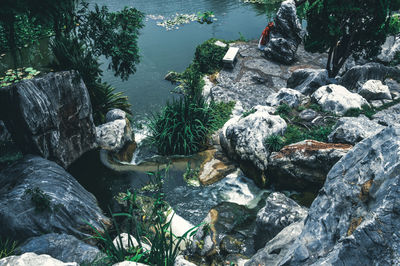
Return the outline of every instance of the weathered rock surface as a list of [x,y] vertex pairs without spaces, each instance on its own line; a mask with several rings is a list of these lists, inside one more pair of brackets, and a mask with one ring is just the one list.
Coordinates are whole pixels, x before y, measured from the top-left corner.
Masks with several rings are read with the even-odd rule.
[[26,253],[19,256],[11,256],[4,258],[0,260],[0,266],[32,266],[36,265],[45,266],[78,266],[78,263],[74,262],[71,262],[65,263],[59,260],[55,259],[48,255],[38,255],[34,253]]
[[255,108],[256,112],[245,117],[237,117],[229,120],[221,132],[220,137],[221,146],[229,156],[235,159],[250,162],[256,167],[262,171],[266,170],[268,163],[268,158],[269,152],[264,145],[265,138],[272,135],[282,135],[286,129],[286,122],[279,116],[270,114],[273,108],[262,106],[256,106]]
[[274,106],[278,106],[282,104],[286,104],[293,108],[295,108],[309,101],[309,98],[298,91],[291,89],[286,88],[282,88],[276,93],[272,94],[267,98],[266,103],[267,105]]
[[374,121],[381,125],[385,126],[394,125],[400,125],[400,104],[397,104],[384,110],[378,112],[372,117]]
[[19,248],[20,253],[25,253],[32,252],[39,255],[44,254],[50,255],[50,256],[63,262],[76,262],[79,264],[86,263],[90,263],[96,259],[100,258],[101,254],[100,250],[96,247],[87,244],[73,236],[65,234],[53,233],[31,238],[21,246]]
[[126,117],[126,112],[120,109],[113,109],[109,111],[108,111],[106,115],[106,122],[111,122],[116,120],[123,119],[123,121]]
[[358,92],[363,97],[368,100],[383,100],[385,99],[392,100],[392,97],[388,86],[381,83],[383,82],[379,80],[369,80],[364,84]]
[[4,142],[10,140],[11,136],[6,127],[3,121],[1,119],[0,121],[0,142]]
[[0,88],[0,118],[4,121],[14,140],[23,152],[37,154],[47,159],[55,161],[65,168],[78,158],[84,153],[96,147],[96,141],[95,128],[92,117],[92,110],[89,95],[85,85],[76,71],[51,73],[42,77],[29,80],[22,81],[7,87]]
[[330,135],[328,137],[328,142],[341,143],[347,143],[353,145],[361,141],[366,138],[373,136],[380,132],[384,127],[376,122],[369,119],[365,115],[361,115],[358,117],[343,117],[339,119]]
[[306,208],[300,206],[293,200],[287,197],[283,194],[279,192],[273,192],[266,200],[266,205],[257,213],[255,234],[257,237],[256,245],[255,246],[256,250],[264,247],[267,242],[273,238],[282,230],[286,227],[293,223],[301,221],[305,219],[308,212]]
[[343,75],[339,80],[339,84],[351,91],[357,91],[361,88],[363,84],[369,80],[379,80],[384,81],[388,77],[393,77],[400,76],[400,70],[396,68],[392,67],[388,67],[378,63],[366,63],[368,64],[354,66]]
[[290,77],[287,81],[287,87],[298,91],[306,95],[310,95],[316,91],[316,90],[322,86],[335,83],[336,80],[329,78],[327,69],[299,69],[294,71]]
[[390,37],[385,44],[380,55],[378,57],[379,60],[385,63],[391,63],[393,60],[396,54],[400,52],[400,35],[399,35],[395,37]]
[[286,146],[279,151],[271,154],[266,174],[268,180],[278,189],[293,189],[299,191],[306,189],[311,189],[318,190],[324,184],[326,176],[333,165],[341,159],[353,146],[346,144],[337,144],[325,143],[312,140],[306,140],[301,142]]
[[367,265],[398,265],[400,261],[400,209],[400,127],[389,127],[376,135],[359,143],[331,169],[327,177],[325,185],[311,206],[303,230],[295,242],[275,265]]
[[[38,236],[52,232],[71,234],[79,238],[89,237],[88,232],[93,232],[86,223],[89,223],[98,230],[102,231],[101,223],[108,225],[110,224],[109,220],[103,214],[100,208],[98,207],[96,198],[82,187],[76,180],[61,167],[55,163],[37,156],[28,155],[21,160],[5,169],[0,172],[0,236],[18,240],[25,240],[30,237]],[[35,204],[31,198],[32,194],[27,193],[28,189],[34,190],[38,187],[44,194],[39,193],[35,194],[37,198],[43,199],[45,194],[50,198],[47,200],[42,200]],[[48,202],[50,206],[42,211],[37,211]]]
[[306,109],[299,113],[299,117],[303,120],[310,122],[315,119],[318,115],[319,114],[315,111],[311,109]]
[[281,5],[274,20],[275,26],[272,30],[270,34],[270,39],[266,46],[264,51],[267,58],[286,64],[290,64],[295,60],[296,56],[296,52],[298,47],[301,42],[302,38],[301,33],[302,30],[300,22],[297,16],[296,9],[295,1],[291,0],[285,0]]
[[259,250],[244,266],[270,266],[281,265],[282,257],[289,253],[292,245],[296,240],[301,233],[303,229],[304,225],[304,220],[299,222],[293,223],[286,227],[277,235],[271,240],[267,243],[265,247]]
[[348,110],[352,108],[361,109],[363,105],[368,105],[368,102],[361,96],[356,93],[349,92],[345,87],[338,85],[332,84],[330,85],[324,86],[320,88],[312,94],[312,99],[322,106],[323,110],[327,111],[332,112],[337,115],[342,115]]

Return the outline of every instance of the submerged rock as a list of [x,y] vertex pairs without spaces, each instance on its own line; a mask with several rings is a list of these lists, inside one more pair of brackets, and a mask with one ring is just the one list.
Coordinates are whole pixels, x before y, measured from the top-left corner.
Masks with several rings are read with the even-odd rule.
[[306,190],[318,190],[324,184],[326,176],[333,165],[339,161],[352,147],[351,145],[343,144],[337,144],[325,143],[312,140],[306,140],[301,142],[286,146],[279,151],[271,154],[266,174],[268,180],[278,189],[293,189],[299,191]]
[[286,104],[290,106],[291,108],[295,108],[308,102],[309,98],[298,91],[291,89],[286,88],[282,88],[276,93],[272,94],[268,97],[266,101],[267,105],[274,106],[278,106],[282,104]]
[[302,30],[300,22],[297,16],[296,10],[296,6],[295,1],[291,0],[285,0],[281,5],[274,20],[275,26],[272,30],[270,34],[270,39],[266,46],[264,50],[267,58],[286,64],[291,64],[295,60],[297,49],[302,39],[301,32]]
[[85,263],[91,263],[96,259],[100,258],[101,254],[100,250],[96,247],[87,244],[73,236],[65,234],[52,233],[36,237],[31,238],[21,246],[19,248],[19,252],[22,253],[32,252],[39,255],[41,254],[45,254],[49,255],[54,258],[64,262],[76,262],[80,264]]
[[82,187],[76,180],[61,167],[55,163],[37,156],[27,156],[0,172],[0,237],[18,240],[24,240],[30,237],[39,236],[51,232],[65,233],[81,238],[89,237],[92,230],[89,226],[88,223],[98,230],[103,231],[102,224],[109,225],[109,220],[103,214],[100,208],[98,207],[96,198]]
[[310,95],[316,91],[320,87],[325,85],[334,83],[335,81],[334,79],[330,79],[328,75],[328,71],[325,69],[299,69],[294,71],[290,77],[287,81],[287,87],[298,91],[306,95]]
[[400,127],[389,127],[376,135],[360,142],[332,168],[327,177],[326,183],[311,206],[303,230],[293,245],[289,246],[288,252],[275,263],[270,265],[322,265],[398,265],[400,261],[400,209]]
[[51,73],[39,78],[24,80],[7,87],[0,88],[0,119],[3,119],[14,140],[23,152],[27,154],[37,154],[43,157],[56,162],[65,168],[78,158],[84,153],[96,147],[95,127],[93,123],[90,97],[85,85],[76,71]]
[[39,255],[29,252],[31,253],[26,253],[19,256],[11,256],[4,258],[0,260],[0,266],[7,266],[11,265],[22,266],[28,265],[27,266],[39,265],[46,266],[78,266],[78,263],[74,262],[71,262],[65,263],[59,260],[55,259],[48,255]]
[[348,110],[353,108],[357,109],[361,109],[363,105],[368,105],[368,102],[361,96],[356,93],[349,92],[345,87],[338,85],[332,84],[330,85],[324,86],[320,88],[312,94],[312,99],[322,106],[323,110],[330,112],[332,112],[337,115],[342,115]]
[[383,82],[379,80],[368,80],[361,88],[358,92],[361,96],[368,100],[383,100],[385,99],[392,100],[392,97],[388,86],[381,83]]
[[330,135],[328,137],[329,142],[340,143],[347,143],[353,145],[361,141],[366,138],[373,136],[380,132],[384,127],[376,122],[369,119],[365,115],[361,115],[358,117],[344,117],[339,119]]
[[282,230],[286,227],[293,223],[301,221],[305,219],[308,212],[306,208],[300,206],[293,200],[287,197],[283,194],[278,192],[273,192],[266,200],[266,205],[257,213],[255,235],[257,236],[255,248],[257,250],[264,247],[267,242],[273,238]]
[[220,135],[221,146],[229,156],[237,160],[249,162],[262,171],[267,169],[269,152],[264,143],[266,138],[272,135],[282,135],[286,129],[286,122],[279,116],[270,114],[273,109],[263,106],[258,106],[254,108],[255,112],[245,117],[236,117],[227,122]]

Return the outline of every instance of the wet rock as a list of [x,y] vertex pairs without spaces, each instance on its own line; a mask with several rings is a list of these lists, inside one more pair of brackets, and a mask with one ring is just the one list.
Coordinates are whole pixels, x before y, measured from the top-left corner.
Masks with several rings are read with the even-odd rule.
[[392,67],[388,67],[378,63],[366,63],[368,64],[354,66],[343,75],[339,80],[339,84],[351,91],[357,91],[361,88],[363,84],[369,80],[378,80],[382,81],[389,77],[395,77],[400,76],[400,70],[396,68]]
[[299,116],[301,119],[309,122],[315,119],[318,115],[319,114],[315,111],[311,109],[307,109],[300,112]]
[[35,265],[52,266],[78,266],[78,263],[74,262],[71,262],[65,263],[59,260],[55,259],[48,255],[38,255],[34,253],[26,253],[19,256],[12,256],[4,258],[0,260],[0,266],[6,266],[13,265],[20,266],[27,265],[31,266]]
[[236,170],[236,166],[232,163],[220,152],[214,149],[215,150],[209,150],[203,153],[205,157],[203,162],[200,167],[199,176],[199,180],[202,185],[209,185],[214,183],[220,180]]
[[316,91],[319,87],[329,84],[333,84],[336,82],[334,79],[330,79],[328,75],[328,71],[325,69],[299,69],[294,71],[290,77],[287,81],[287,87],[298,91],[306,95],[310,95]]
[[66,168],[84,153],[96,147],[96,141],[95,128],[92,117],[92,110],[89,95],[85,85],[76,71],[51,73],[42,77],[29,80],[25,80],[0,89],[0,118],[4,121],[14,140],[23,152],[27,154],[32,153],[54,161]]
[[339,119],[330,135],[328,137],[328,142],[341,143],[347,143],[353,145],[361,141],[366,138],[373,136],[380,132],[384,127],[376,122],[369,119],[365,115],[361,115],[358,117],[344,117]]
[[302,39],[301,33],[302,29],[298,18],[296,12],[296,8],[295,1],[291,0],[285,0],[281,5],[274,20],[275,26],[272,30],[270,34],[270,39],[266,46],[265,50],[265,56],[270,59],[286,64],[291,64],[295,60],[297,49]]
[[324,186],[310,208],[303,230],[295,243],[289,249],[290,251],[277,265],[319,265],[323,264],[332,265],[396,265],[400,263],[400,237],[398,233],[400,229],[400,140],[400,127],[389,127],[376,135],[359,143],[330,170]]
[[0,121],[0,142],[10,141],[9,140],[11,139],[11,135],[10,134],[5,126],[4,122],[1,119]]
[[385,99],[392,100],[392,97],[388,86],[382,84],[382,81],[378,80],[369,80],[364,84],[358,92],[363,97],[368,100],[381,100]]
[[249,257],[255,253],[254,246],[254,240],[252,236],[252,229],[253,231],[256,216],[255,212],[243,206],[232,203],[224,202],[212,208],[204,221],[205,225],[202,225],[194,236],[191,248],[191,259],[198,260],[216,265],[224,265],[227,255],[240,255]]
[[265,247],[259,250],[249,261],[245,263],[245,266],[269,266],[282,265],[281,261],[282,261],[286,254],[290,252],[290,248],[294,242],[295,242],[302,231],[304,226],[304,220],[299,222],[293,223],[286,227],[278,234],[271,240],[267,243]]
[[53,233],[31,238],[19,247],[19,252],[23,254],[23,253],[32,252],[39,255],[44,254],[50,255],[50,256],[63,262],[76,262],[79,264],[86,263],[90,263],[96,259],[100,258],[101,254],[100,250],[96,247],[87,244],[73,236],[65,234]]
[[260,106],[255,106],[255,112],[245,117],[236,117],[227,122],[221,132],[220,137],[221,146],[228,155],[229,156],[234,159],[249,162],[262,171],[263,171],[267,168],[269,151],[264,145],[265,138],[272,135],[282,135],[286,129],[286,122],[279,116],[269,114],[275,109],[270,107]]
[[276,93],[272,94],[268,97],[266,101],[267,105],[274,106],[278,106],[282,104],[286,104],[290,106],[291,108],[295,108],[299,106],[304,104],[309,101],[309,98],[298,91],[291,89],[286,88],[282,88]]
[[[37,156],[28,155],[21,160],[5,169],[0,172],[0,237],[4,238],[7,237],[17,240],[24,240],[30,237],[39,236],[51,232],[66,233],[81,238],[87,238],[92,231],[87,223],[89,223],[100,231],[104,230],[101,224],[110,225],[109,220],[103,214],[100,208],[98,207],[96,198],[82,187],[76,180],[61,167],[55,163]],[[38,192],[34,194],[28,193],[28,189],[34,190],[39,187],[42,192]],[[36,201],[31,199],[35,194]]]
[[324,184],[326,176],[333,165],[339,161],[353,146],[346,144],[337,144],[325,143],[312,140],[306,140],[301,142],[286,146],[278,152],[273,152],[270,157],[266,175],[268,180],[278,189],[293,189],[298,191],[309,190],[318,190]]
[[274,192],[266,199],[266,203],[264,207],[257,212],[255,235],[257,236],[256,243],[255,247],[257,250],[264,247],[267,242],[273,238],[282,230],[286,227],[293,223],[301,221],[305,219],[308,212],[306,208],[300,206],[293,200],[287,197],[283,194],[278,192]]
[[337,115],[342,115],[348,110],[352,108],[361,109],[363,105],[368,105],[368,102],[361,96],[356,93],[352,93],[342,86],[338,85],[331,84],[331,85],[324,86],[320,88],[312,94],[312,99],[322,106],[323,110],[330,112],[332,112]]
[[400,125],[400,104],[397,104],[384,110],[378,112],[372,117],[373,121],[374,121],[381,125],[385,126],[396,125]]

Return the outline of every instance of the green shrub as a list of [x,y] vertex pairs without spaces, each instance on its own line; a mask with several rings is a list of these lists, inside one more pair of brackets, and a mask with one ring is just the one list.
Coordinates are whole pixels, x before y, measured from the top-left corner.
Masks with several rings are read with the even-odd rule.
[[211,74],[220,70],[223,66],[222,60],[224,56],[228,49],[228,47],[221,47],[213,44],[218,40],[213,38],[196,47],[194,63],[198,65],[201,72],[205,74]]
[[15,252],[17,248],[17,242],[15,241],[10,241],[12,240],[6,239],[4,240],[0,238],[0,259],[10,256],[15,255]]
[[233,110],[236,103],[233,101],[227,102],[229,103],[221,102],[216,102],[212,101],[210,104],[213,120],[213,125],[212,129],[215,131],[223,127],[225,123],[229,120]]
[[284,140],[281,136],[277,135],[271,135],[265,139],[265,145],[267,149],[271,152],[275,152],[279,151],[283,148],[284,144]]
[[290,144],[299,142],[305,139],[304,133],[301,129],[300,127],[294,125],[288,124],[284,136],[285,141],[285,145],[289,145]]
[[150,118],[149,128],[151,133],[151,139],[157,148],[159,153],[163,155],[174,155],[172,154],[188,155],[199,152],[204,145],[214,123],[211,109],[205,101],[203,97],[200,97],[193,99],[186,96],[170,102],[167,102],[166,106],[159,112],[154,115]]

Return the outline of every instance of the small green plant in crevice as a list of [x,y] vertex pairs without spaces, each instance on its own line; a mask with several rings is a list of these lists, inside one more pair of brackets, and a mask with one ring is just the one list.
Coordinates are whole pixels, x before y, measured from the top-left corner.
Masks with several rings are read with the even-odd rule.
[[291,110],[290,106],[287,104],[286,103],[279,105],[276,109],[276,110],[275,114],[280,116],[284,119],[290,114]]
[[187,164],[185,172],[183,175],[183,178],[188,185],[197,187],[200,186],[199,177],[200,171],[200,167],[193,168],[192,169],[191,164],[190,160]]
[[256,112],[256,109],[252,108],[248,110],[247,110],[242,113],[242,118],[244,118]]
[[272,135],[266,138],[264,143],[267,149],[271,152],[276,152],[281,150],[284,146],[285,142],[283,137],[279,135]]
[[313,103],[314,104],[310,104],[309,108],[317,112],[321,112],[323,111],[321,106],[319,104]]
[[45,193],[38,187],[33,187],[35,188],[27,188],[25,191],[25,195],[31,196],[30,197],[31,201],[35,207],[35,211],[40,212],[48,211],[52,211],[51,203],[51,199],[50,196]]
[[351,108],[345,112],[344,116],[347,117],[357,117],[361,114],[363,114],[367,117],[371,119],[372,117],[376,112],[376,110],[372,107],[368,105],[363,105],[361,109],[357,108]]
[[15,251],[16,253],[18,243],[7,238],[5,239],[0,238],[0,259],[14,255],[15,255]]
[[221,102],[217,102],[211,101],[210,106],[213,118],[213,130],[215,131],[223,127],[225,123],[229,120],[236,103],[233,101],[227,102],[229,103]]
[[33,67],[28,67],[26,68],[9,69],[5,72],[4,76],[0,77],[0,87],[3,87],[11,85],[20,81],[23,80],[31,79],[40,74],[41,72],[32,68]]

